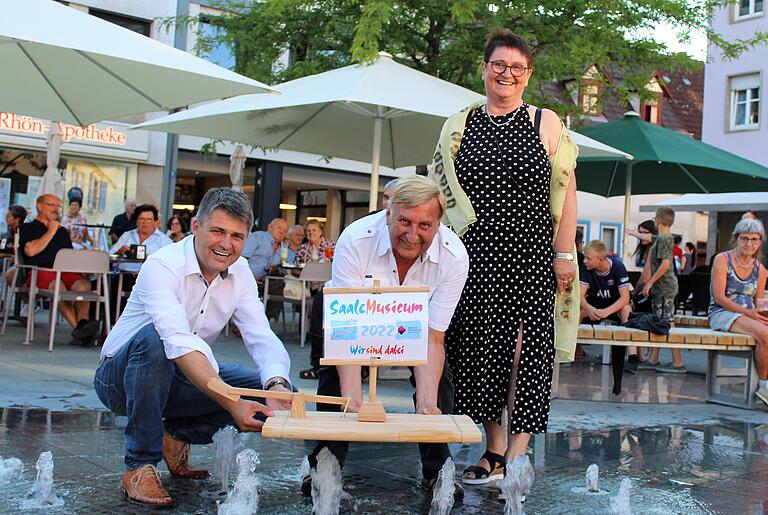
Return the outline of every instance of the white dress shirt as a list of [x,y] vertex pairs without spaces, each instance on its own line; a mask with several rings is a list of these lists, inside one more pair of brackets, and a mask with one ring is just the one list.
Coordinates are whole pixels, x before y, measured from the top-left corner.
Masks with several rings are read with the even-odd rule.
[[445,331],[449,325],[467,278],[469,263],[468,255],[462,241],[442,223],[431,245],[409,269],[401,285],[386,222],[386,210],[364,217],[352,223],[343,231],[336,244],[332,269],[332,277],[327,286],[340,287],[372,287],[374,279],[380,280],[382,286],[430,286],[429,317],[429,328],[439,331]]
[[[122,246],[139,245],[145,245],[147,256],[167,245],[173,243],[171,239],[161,231],[157,229],[142,242],[140,240],[138,229],[133,229],[122,234],[116,243],[110,249],[110,254],[115,254]],[[119,263],[117,267],[121,271],[138,273],[143,263]]]
[[290,359],[282,343],[271,330],[258,295],[257,285],[245,259],[240,257],[227,271],[217,275],[210,285],[204,280],[194,249],[194,237],[188,237],[181,241],[164,247],[151,255],[143,265],[125,309],[108,336],[101,351],[101,358],[115,355],[144,325],[153,324],[163,342],[166,356],[172,360],[195,350],[203,353],[217,372],[219,368],[212,351],[211,346],[230,318],[237,324],[249,353],[257,367],[263,385],[271,377],[289,378]]

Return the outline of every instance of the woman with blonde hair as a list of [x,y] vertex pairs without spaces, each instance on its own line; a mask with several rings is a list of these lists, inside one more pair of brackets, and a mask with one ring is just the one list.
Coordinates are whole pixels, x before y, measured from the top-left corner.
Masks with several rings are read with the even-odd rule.
[[324,228],[322,223],[316,220],[308,220],[305,225],[305,229],[307,241],[300,246],[296,252],[295,260],[296,264],[305,264],[312,261],[319,262],[325,262],[330,260],[327,249],[332,249],[335,245],[333,241],[324,239]]

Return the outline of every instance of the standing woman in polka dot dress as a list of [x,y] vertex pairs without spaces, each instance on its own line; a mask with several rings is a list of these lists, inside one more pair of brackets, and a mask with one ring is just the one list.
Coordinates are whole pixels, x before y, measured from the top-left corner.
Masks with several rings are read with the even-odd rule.
[[[555,112],[540,110],[523,102],[523,94],[533,71],[531,51],[522,39],[507,29],[497,29],[491,34],[485,48],[482,72],[488,102],[469,108],[464,125],[450,134],[450,156],[438,146],[430,176],[443,186],[455,210],[462,210],[461,190],[471,205],[462,209],[475,215],[457,230],[456,220],[447,220],[462,237],[470,258],[470,273],[446,337],[446,349],[455,380],[455,413],[470,415],[476,423],[482,423],[487,437],[487,450],[477,464],[464,470],[463,481],[469,484],[481,484],[502,478],[505,461],[525,453],[531,434],[547,431],[553,365],[555,358],[555,292],[565,295],[573,291],[575,270],[573,254],[576,225],[576,185],[572,168],[560,184],[563,190],[559,220],[551,206],[551,183],[554,167],[550,161],[560,145],[573,145]],[[508,435],[502,427],[502,413],[508,407]],[[455,173],[444,171],[450,158]],[[444,126],[441,142],[447,136]],[[451,177],[458,183],[451,186]]]

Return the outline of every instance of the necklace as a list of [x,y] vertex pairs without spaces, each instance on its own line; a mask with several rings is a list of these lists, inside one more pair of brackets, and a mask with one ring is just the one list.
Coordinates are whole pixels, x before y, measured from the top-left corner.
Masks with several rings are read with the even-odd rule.
[[734,252],[734,256],[736,263],[740,266],[745,268],[750,267],[752,266],[753,260],[755,258],[748,258],[747,263],[743,263],[736,252]]
[[491,123],[497,127],[501,127],[509,125],[514,120],[518,113],[525,104],[524,101],[521,105],[512,112],[512,116],[504,122],[500,123],[494,121],[489,112],[487,106],[485,107],[485,111],[488,118]]

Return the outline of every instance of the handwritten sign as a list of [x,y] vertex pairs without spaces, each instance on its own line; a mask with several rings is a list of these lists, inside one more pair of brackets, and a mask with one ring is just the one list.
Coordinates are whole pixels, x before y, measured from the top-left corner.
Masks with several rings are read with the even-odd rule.
[[354,360],[374,358],[399,361],[427,360],[428,343],[428,314],[429,292],[405,288],[388,288],[380,293],[372,293],[370,288],[351,289],[343,288],[325,288],[324,293],[324,330],[325,358]]

